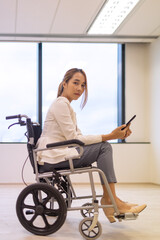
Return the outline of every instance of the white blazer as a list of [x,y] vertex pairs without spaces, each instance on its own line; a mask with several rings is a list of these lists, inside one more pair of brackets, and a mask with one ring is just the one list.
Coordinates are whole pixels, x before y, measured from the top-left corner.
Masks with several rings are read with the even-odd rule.
[[[77,126],[76,114],[75,113],[72,108],[68,99],[64,97],[58,97],[52,104],[48,111],[44,125],[43,131],[39,140],[38,141],[37,145],[38,149],[45,148],[46,144],[53,143],[66,140],[77,139],[81,141],[86,145],[102,142],[102,136],[100,135],[82,135],[81,131],[80,130]],[[43,164],[45,162],[54,164],[63,161],[67,159],[68,157],[77,155],[77,149],[73,148],[64,147],[64,148],[48,150],[46,151],[42,151],[38,152],[39,164]]]

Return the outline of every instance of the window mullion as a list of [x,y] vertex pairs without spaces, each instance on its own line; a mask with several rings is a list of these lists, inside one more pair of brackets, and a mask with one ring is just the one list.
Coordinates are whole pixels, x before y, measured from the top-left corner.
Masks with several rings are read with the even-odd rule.
[[38,46],[38,121],[41,126],[42,126],[42,43],[39,43]]

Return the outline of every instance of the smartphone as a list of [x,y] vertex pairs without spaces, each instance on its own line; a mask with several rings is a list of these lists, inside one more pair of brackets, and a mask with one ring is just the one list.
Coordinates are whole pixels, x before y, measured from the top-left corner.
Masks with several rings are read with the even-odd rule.
[[120,130],[124,130],[131,122],[136,116],[135,114],[126,124],[127,125]]

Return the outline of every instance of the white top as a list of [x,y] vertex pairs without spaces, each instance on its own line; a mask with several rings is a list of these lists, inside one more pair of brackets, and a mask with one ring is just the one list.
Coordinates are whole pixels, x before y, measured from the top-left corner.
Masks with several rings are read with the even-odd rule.
[[[48,111],[44,125],[43,131],[39,140],[38,141],[37,145],[38,149],[46,148],[46,144],[58,142],[67,140],[76,139],[80,140],[81,141],[86,145],[102,142],[102,136],[100,135],[88,135],[84,136],[78,128],[77,125],[76,115],[72,108],[68,99],[60,96],[54,101]],[[43,165],[43,162],[52,163],[57,163],[66,160],[68,157],[77,155],[77,149],[73,148],[64,147],[64,148],[48,150],[46,151],[41,151],[37,153],[39,158],[39,163]]]

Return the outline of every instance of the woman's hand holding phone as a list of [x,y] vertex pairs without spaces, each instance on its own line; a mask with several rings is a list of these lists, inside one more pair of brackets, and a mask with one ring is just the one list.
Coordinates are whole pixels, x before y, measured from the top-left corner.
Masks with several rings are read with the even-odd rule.
[[111,132],[111,134],[114,140],[115,139],[124,139],[131,135],[132,132],[129,127],[130,127],[130,125],[133,120],[136,116],[135,114],[126,124],[122,125]]
[[131,135],[132,132],[129,127],[130,127],[131,123],[134,119],[136,116],[135,114],[123,127],[122,125],[121,131],[125,131],[125,135],[124,138],[120,138],[123,139],[124,139]]
[[[122,125],[115,129],[111,132],[112,139],[124,139],[128,136],[130,135],[129,125],[127,128],[125,124],[124,125]],[[121,129],[124,128],[124,130]]]
[[102,135],[102,141],[106,141],[116,139],[124,139],[131,135],[132,131],[130,130],[130,126],[131,122],[136,116],[135,114],[127,123],[122,125],[115,129],[109,134]]

